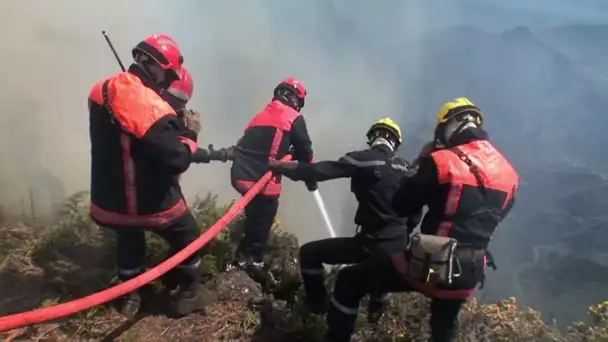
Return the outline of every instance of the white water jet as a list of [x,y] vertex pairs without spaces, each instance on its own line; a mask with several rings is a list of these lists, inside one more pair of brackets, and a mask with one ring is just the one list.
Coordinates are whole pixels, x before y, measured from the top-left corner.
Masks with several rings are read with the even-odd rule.
[[318,189],[312,192],[312,193],[320,211],[324,221],[327,229],[331,237],[334,238],[336,237],[336,234],[332,224],[329,217],[324,201],[321,195],[319,190]]

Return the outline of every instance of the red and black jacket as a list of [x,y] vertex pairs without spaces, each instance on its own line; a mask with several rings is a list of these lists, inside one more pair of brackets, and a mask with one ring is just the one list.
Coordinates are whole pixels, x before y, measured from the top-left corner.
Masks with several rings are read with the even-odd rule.
[[[312,145],[303,116],[299,112],[275,99],[262,111],[255,116],[248,125],[243,136],[238,142],[234,160],[231,169],[231,179],[233,187],[242,194],[246,193],[268,170],[268,162],[272,160],[281,160],[293,145],[293,159],[303,163],[310,163],[313,159]],[[279,196],[282,189],[280,176],[275,176],[263,190],[261,194],[269,196]]]
[[187,128],[168,103],[164,101],[150,85],[143,72],[134,65],[129,70],[99,82],[92,88],[89,99],[91,155],[91,215],[94,221],[103,226],[127,226],[153,228],[162,228],[188,211],[176,176],[186,171],[191,163],[193,154],[197,149],[196,134]]
[[[393,205],[396,211],[404,215],[409,215],[421,211],[424,206],[428,206],[428,211],[424,217],[420,229],[423,234],[448,236],[457,239],[460,245],[477,250],[485,250],[500,221],[509,213],[514,204],[516,191],[519,185],[519,176],[516,170],[504,156],[488,141],[486,131],[476,128],[466,130],[457,136],[455,146],[462,154],[449,149],[440,149],[418,159],[418,171],[403,183],[393,199]],[[468,299],[472,294],[474,288],[450,289],[438,289],[417,284],[420,290],[428,295],[439,297]],[[470,161],[483,183],[482,186],[465,159]],[[394,260],[401,265],[402,259]]]

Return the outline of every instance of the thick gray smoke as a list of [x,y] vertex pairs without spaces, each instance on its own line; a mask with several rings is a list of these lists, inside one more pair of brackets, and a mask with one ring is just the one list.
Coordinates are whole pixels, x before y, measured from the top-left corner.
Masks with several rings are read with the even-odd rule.
[[[203,120],[200,144],[231,145],[239,138],[250,118],[270,100],[273,87],[285,77],[294,76],[306,85],[310,94],[304,110],[317,159],[335,158],[352,149],[364,147],[364,132],[375,119],[388,115],[398,119],[406,133],[405,156],[411,159],[423,141],[431,137],[434,114],[442,102],[456,96],[469,96],[488,113],[488,126],[497,143],[525,169],[537,159],[529,153],[530,144],[544,144],[543,162],[567,155],[582,164],[575,146],[567,152],[551,146],[555,142],[583,140],[574,131],[576,124],[559,125],[559,118],[547,124],[526,105],[539,104],[534,110],[560,109],[560,104],[584,98],[587,87],[564,88],[550,85],[572,84],[560,68],[549,68],[527,30],[523,29],[498,38],[497,33],[522,24],[536,30],[566,24],[608,22],[604,1],[580,1],[574,6],[567,1],[552,1],[549,9],[544,1],[494,1],[464,0],[412,1],[316,0],[289,2],[276,0],[208,1],[185,0],[177,2],[146,0],[89,2],[72,0],[56,1],[29,1],[5,0],[0,2],[3,53],[0,65],[4,85],[0,91],[2,139],[0,143],[0,203],[17,211],[31,187],[39,210],[47,213],[66,195],[89,187],[89,147],[86,99],[95,81],[120,71],[100,32],[107,29],[126,65],[130,62],[130,48],[150,33],[168,33],[176,38],[195,81],[195,94],[190,106],[201,111]],[[303,185],[288,182],[279,214],[285,226],[303,241],[327,236],[312,198]],[[187,198],[213,191],[226,200],[236,196],[229,183],[229,164],[193,165],[182,180]],[[355,231],[351,220],[355,205],[345,180],[320,184],[335,226],[347,237]],[[578,114],[592,107],[575,106]],[[443,39],[433,38],[433,32],[443,32]],[[500,74],[503,65],[516,66]],[[503,245],[497,249],[512,251],[514,247]],[[456,25],[466,27],[451,31],[445,29]],[[501,237],[516,244],[520,240]],[[490,82],[492,77],[503,77],[498,81]]]
[[[304,111],[318,158],[335,158],[353,146],[362,147],[365,130],[378,116],[399,113],[399,99],[395,92],[390,75],[369,62],[366,48],[357,44],[356,33],[341,30],[335,18],[350,24],[350,9],[321,1],[295,5],[276,1],[243,1],[236,7],[218,2],[206,4],[194,1],[179,2],[170,7],[158,1],[104,2],[101,8],[75,1],[49,2],[37,5],[15,1],[2,2],[3,24],[6,37],[2,67],[5,83],[1,96],[3,105],[2,126],[5,130],[2,154],[3,203],[17,208],[30,187],[35,189],[38,206],[47,206],[49,191],[58,196],[55,188],[63,186],[68,194],[88,187],[89,164],[88,121],[86,111],[86,98],[93,84],[99,79],[117,72],[119,68],[99,32],[104,28],[108,31],[125,63],[129,63],[130,49],[142,37],[155,32],[165,32],[174,36],[182,48],[186,62],[195,79],[195,94],[191,106],[202,111],[204,123],[201,136],[202,144],[231,145],[238,139],[249,119],[267,103],[275,85],[288,75],[298,77],[309,89],[309,100]],[[301,184],[290,184],[283,201],[282,215],[288,226],[301,232],[304,239],[323,236],[321,228],[314,203]],[[187,198],[208,191],[219,193],[226,200],[235,195],[229,184],[228,165],[194,165],[183,179]],[[331,211],[336,211],[349,191],[343,181],[321,186]]]

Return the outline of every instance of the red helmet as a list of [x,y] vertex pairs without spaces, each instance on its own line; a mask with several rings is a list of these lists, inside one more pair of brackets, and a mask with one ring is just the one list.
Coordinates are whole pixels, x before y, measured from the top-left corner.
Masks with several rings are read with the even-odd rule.
[[[285,99],[294,109],[299,110],[304,107],[305,99],[307,95],[307,91],[303,84],[294,78],[290,77],[281,82],[274,90],[274,94],[275,98]],[[289,99],[294,97],[296,99]]]
[[192,96],[193,92],[193,81],[190,73],[183,65],[180,69],[179,80],[174,81],[169,87],[169,88],[161,93],[162,97],[166,101],[177,111],[184,109],[188,102]]
[[299,99],[305,100],[307,93],[306,89],[303,84],[294,78],[290,77],[281,82],[277,87],[278,88],[288,88],[294,91],[296,95]]
[[193,80],[190,73],[185,66],[182,66],[180,70],[179,76],[179,80],[173,82],[167,90],[167,92],[179,99],[186,102],[189,101],[192,96],[193,92]]
[[179,77],[180,69],[183,62],[183,57],[179,47],[173,38],[165,34],[155,34],[146,38],[137,45],[132,51],[133,59],[138,52],[142,52],[151,58],[165,70],[174,72],[176,77]]

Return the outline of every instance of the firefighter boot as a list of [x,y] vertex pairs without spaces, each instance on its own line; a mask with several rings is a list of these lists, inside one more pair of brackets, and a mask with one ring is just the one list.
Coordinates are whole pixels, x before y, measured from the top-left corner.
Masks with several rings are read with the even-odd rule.
[[323,342],[349,342],[351,341],[351,337],[344,334],[337,334],[333,333],[329,330],[323,337]]
[[369,299],[368,308],[368,313],[367,320],[368,318],[368,323],[373,325],[377,324],[386,312],[388,304],[388,296],[385,294],[372,294]]
[[179,286],[179,280],[175,271],[173,270],[172,270],[167,273],[161,278],[161,282],[164,288],[165,293],[169,295],[170,296],[176,292]]
[[326,313],[328,309],[329,304],[326,298],[316,298],[312,296],[306,295],[304,302],[304,303],[306,307],[309,311],[310,313],[318,315],[322,315]]
[[188,286],[181,286],[176,296],[175,307],[175,312],[180,316],[184,316],[194,312],[204,310],[209,305],[213,303],[216,299],[215,294],[203,288],[200,283],[194,282]]
[[139,312],[141,308],[142,301],[142,297],[138,291],[134,291],[129,293],[122,297],[120,304],[119,311],[121,315],[129,319],[133,319]]
[[266,266],[264,262],[261,258],[257,261],[253,258],[239,253],[235,259],[235,266],[245,272],[251,279],[260,284],[262,288],[266,288],[268,284],[268,271],[266,270]]
[[317,274],[311,275],[302,273],[302,278],[305,292],[304,303],[307,309],[313,314],[322,315],[326,313],[329,306],[327,291],[325,285],[325,279],[323,274]]
[[252,261],[245,264],[244,270],[250,278],[260,284],[263,288],[267,288],[269,279],[268,278],[268,273],[265,267],[264,262],[258,262]]

